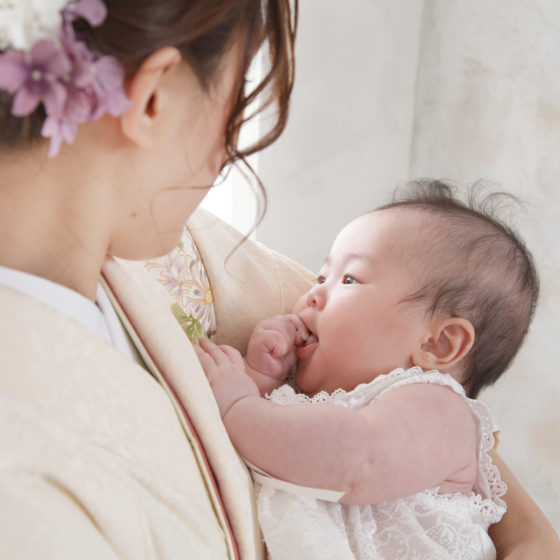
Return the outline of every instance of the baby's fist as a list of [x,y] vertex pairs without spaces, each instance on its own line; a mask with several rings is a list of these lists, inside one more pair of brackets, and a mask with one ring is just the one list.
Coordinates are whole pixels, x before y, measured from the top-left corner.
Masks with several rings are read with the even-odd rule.
[[309,332],[305,325],[297,315],[291,314],[271,317],[260,322],[254,330],[249,341],[246,359],[249,367],[257,372],[277,381],[284,381],[292,367],[296,364],[297,358],[295,349],[307,340]]

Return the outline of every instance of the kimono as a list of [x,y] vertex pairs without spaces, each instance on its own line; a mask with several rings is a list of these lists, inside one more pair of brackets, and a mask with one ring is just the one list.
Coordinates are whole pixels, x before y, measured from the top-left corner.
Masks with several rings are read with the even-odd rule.
[[[0,285],[0,551],[5,558],[175,559],[180,558],[263,558],[264,552],[256,514],[252,481],[244,464],[231,445],[206,379],[187,336],[171,310],[177,302],[140,263],[109,259],[103,268],[101,282],[145,367],[133,361],[75,321],[42,302]],[[258,320],[272,314],[288,312],[299,295],[308,288],[312,276],[295,263],[249,240],[233,251],[243,236],[201,209],[189,220],[189,229],[198,248],[211,285],[217,327],[215,342],[232,344],[244,352],[251,329]]]

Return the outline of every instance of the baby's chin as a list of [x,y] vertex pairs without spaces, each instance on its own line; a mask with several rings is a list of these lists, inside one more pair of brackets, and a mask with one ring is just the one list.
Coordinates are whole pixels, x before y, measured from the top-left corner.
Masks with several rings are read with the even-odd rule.
[[321,391],[325,391],[329,392],[319,380],[313,378],[312,372],[305,366],[301,367],[299,362],[295,372],[294,378],[296,385],[300,391],[309,397],[312,397]]
[[306,375],[306,367],[303,365],[301,359],[297,364],[294,376],[295,383],[299,390],[308,396],[312,396],[314,394],[319,391],[314,390],[313,384],[311,383],[308,375]]

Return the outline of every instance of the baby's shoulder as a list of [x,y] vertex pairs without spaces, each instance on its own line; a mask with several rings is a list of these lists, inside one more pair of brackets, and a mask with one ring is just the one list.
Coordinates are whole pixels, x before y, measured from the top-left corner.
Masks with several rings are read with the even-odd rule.
[[370,410],[382,408],[399,409],[404,412],[408,411],[407,416],[413,415],[429,424],[437,423],[456,424],[472,429],[475,424],[472,412],[468,402],[464,396],[453,390],[450,386],[430,383],[414,383],[396,387],[382,394],[366,407]]
[[404,445],[409,445],[412,440],[422,441],[427,451],[432,451],[435,456],[439,456],[442,449],[454,457],[459,463],[463,461],[470,463],[475,456],[477,445],[477,427],[475,418],[466,398],[448,386],[429,383],[414,383],[401,386],[383,394],[361,410],[361,414],[373,424],[390,429],[392,441],[402,441]]
[[477,424],[468,400],[449,386],[429,383],[417,383],[403,386],[388,393],[379,399],[379,405],[386,399],[386,404],[392,408],[399,406],[407,416],[406,424],[413,423],[417,437],[424,439],[430,449],[429,456],[436,461],[441,461],[443,452],[450,465],[455,465],[438,485],[441,493],[453,493],[458,492],[469,494],[475,482],[477,470],[477,451],[478,445]]

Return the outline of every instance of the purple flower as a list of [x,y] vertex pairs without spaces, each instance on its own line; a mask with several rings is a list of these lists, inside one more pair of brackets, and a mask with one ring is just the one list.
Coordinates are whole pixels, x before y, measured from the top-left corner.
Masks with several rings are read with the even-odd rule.
[[87,92],[91,101],[90,120],[97,120],[105,111],[114,116],[118,116],[128,108],[129,102],[124,92],[123,86],[124,78],[124,71],[118,60],[110,56],[102,56],[98,58],[88,49],[87,45],[77,39],[71,27],[64,26],[60,34],[60,42],[72,63],[72,69],[70,77],[71,83]]
[[71,71],[68,80],[78,87],[86,87],[91,84],[93,76],[92,63],[94,59],[94,55],[88,48],[86,44],[78,40],[71,25],[63,26],[59,33],[59,40],[62,47],[71,62]]
[[61,146],[64,141],[72,145],[77,132],[77,123],[70,120],[64,117],[58,117],[53,115],[49,115],[43,124],[41,132],[42,136],[51,139],[48,156],[51,158],[56,156],[59,152]]
[[44,39],[35,42],[27,53],[12,49],[0,55],[0,89],[5,90],[14,96],[12,112],[15,116],[29,115],[43,102],[46,115],[41,134],[51,140],[49,157],[53,157],[58,153],[63,142],[73,143],[79,124],[98,119],[105,111],[117,117],[130,106],[124,90],[124,71],[118,60],[90,49],[87,43],[77,36],[72,24],[77,18],[84,18],[93,27],[100,25],[106,19],[107,9],[102,0],[75,0],[68,3],[62,12],[63,21],[52,41]]
[[124,91],[123,85],[124,79],[124,71],[120,63],[114,57],[108,56],[103,56],[92,65],[93,71],[93,82],[92,84],[98,104],[92,116],[92,120],[96,120],[102,113],[107,112],[113,116],[117,116],[121,114],[129,107],[130,103]]
[[67,95],[65,103],[61,111],[58,113],[49,114],[44,124],[41,132],[44,137],[52,139],[49,152],[49,157],[54,157],[59,151],[61,144],[65,142],[72,144],[77,133],[78,124],[91,120],[92,104],[92,96],[85,90],[76,87],[69,82],[66,86]]
[[71,22],[80,17],[86,19],[91,26],[94,27],[101,25],[107,16],[107,10],[106,6],[102,0],[77,0],[70,3],[63,11],[63,16],[66,22]]
[[0,88],[5,90],[15,95],[12,108],[12,113],[17,116],[26,116],[33,112],[42,101],[48,113],[58,113],[64,105],[67,94],[63,81],[68,75],[71,70],[71,63],[66,54],[48,40],[40,40],[35,43],[27,56],[19,51],[8,51],[0,56]]

